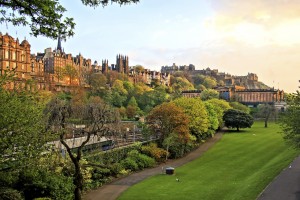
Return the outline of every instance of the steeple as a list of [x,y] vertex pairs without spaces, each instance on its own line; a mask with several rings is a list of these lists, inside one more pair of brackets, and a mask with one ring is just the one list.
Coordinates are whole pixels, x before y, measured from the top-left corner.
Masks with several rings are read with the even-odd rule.
[[62,49],[61,43],[61,39],[60,34],[58,38],[57,51],[63,52]]

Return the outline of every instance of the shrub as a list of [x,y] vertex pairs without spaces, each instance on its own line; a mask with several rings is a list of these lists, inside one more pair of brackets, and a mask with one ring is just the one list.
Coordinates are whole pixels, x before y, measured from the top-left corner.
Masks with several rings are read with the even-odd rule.
[[11,188],[1,188],[0,191],[0,199],[3,200],[21,200],[23,199],[19,191],[15,190]]
[[139,154],[138,158],[138,162],[137,163],[140,169],[151,167],[155,165],[155,160],[152,158],[148,156],[143,154]]
[[19,177],[18,185],[18,189],[23,191],[25,199],[32,199],[40,197],[50,197],[51,199],[68,200],[73,199],[73,195],[74,187],[73,183],[72,178],[63,176],[48,172],[44,170],[35,169],[31,169],[22,172]]
[[117,177],[124,168],[123,167],[120,163],[115,163],[111,165],[110,164],[110,169],[113,176]]
[[128,158],[129,158],[133,160],[137,163],[139,169],[144,169],[142,168],[150,167],[155,165],[155,160],[152,158],[146,155],[140,153],[136,150],[133,150],[128,153]]
[[147,155],[153,158],[158,162],[163,162],[161,161],[165,160],[165,158],[169,156],[169,152],[161,148],[157,147],[157,144],[155,143],[150,143],[149,145],[143,146],[142,147],[142,153]]
[[126,158],[126,159],[121,162],[121,163],[125,169],[128,169],[132,171],[135,171],[139,169],[139,167],[135,160],[134,160],[131,158]]

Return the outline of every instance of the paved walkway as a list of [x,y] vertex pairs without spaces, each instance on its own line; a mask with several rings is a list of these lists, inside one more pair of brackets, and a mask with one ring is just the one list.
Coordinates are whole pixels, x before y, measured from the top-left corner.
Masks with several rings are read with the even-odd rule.
[[115,200],[123,192],[128,188],[133,185],[151,176],[162,173],[162,167],[166,167],[171,166],[176,168],[189,162],[199,157],[206,151],[214,144],[221,139],[223,133],[221,132],[208,140],[197,149],[184,157],[179,159],[169,161],[158,166],[154,168],[147,169],[140,172],[135,173],[106,185],[96,190],[91,191],[82,197],[86,200]]
[[300,200],[300,156],[299,156],[292,162],[290,166],[289,166],[280,173],[268,186],[261,194],[258,198],[257,200]]

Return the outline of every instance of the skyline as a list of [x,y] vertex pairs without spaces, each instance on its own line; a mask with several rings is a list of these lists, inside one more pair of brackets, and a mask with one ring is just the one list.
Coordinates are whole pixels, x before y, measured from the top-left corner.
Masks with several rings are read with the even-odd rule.
[[[297,65],[300,54],[299,48],[300,40],[300,13],[296,13],[300,8],[300,3],[295,0],[275,1],[265,1],[255,0],[248,2],[237,0],[188,0],[183,3],[179,0],[142,0],[137,4],[121,6],[115,4],[104,7],[92,8],[86,7],[78,0],[71,3],[66,0],[61,0],[62,5],[67,9],[66,16],[75,18],[75,36],[61,43],[66,53],[70,53],[74,56],[80,53],[86,58],[90,58],[93,63],[96,59],[100,64],[102,59],[108,59],[109,64],[115,63],[115,55],[120,54],[129,56],[130,67],[139,64],[149,69],[159,71],[162,66],[175,64],[180,65],[194,64],[199,69],[211,68],[234,75],[245,75],[249,72],[256,73],[261,81],[271,87],[282,89],[288,92],[294,92],[298,89],[300,69]],[[42,37],[30,37],[28,27],[14,27],[1,23],[1,33],[8,33],[15,38],[22,40],[26,37],[31,45],[31,53],[43,52],[45,48],[51,47],[53,50],[57,45],[57,41]]]

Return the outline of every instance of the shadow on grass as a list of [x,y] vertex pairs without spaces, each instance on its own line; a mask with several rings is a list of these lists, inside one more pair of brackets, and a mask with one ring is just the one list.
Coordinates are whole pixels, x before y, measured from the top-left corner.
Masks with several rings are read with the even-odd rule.
[[228,130],[224,130],[225,135],[226,134],[239,133],[244,133],[249,131],[246,130],[241,130],[241,128],[238,132],[237,129],[226,129]]

